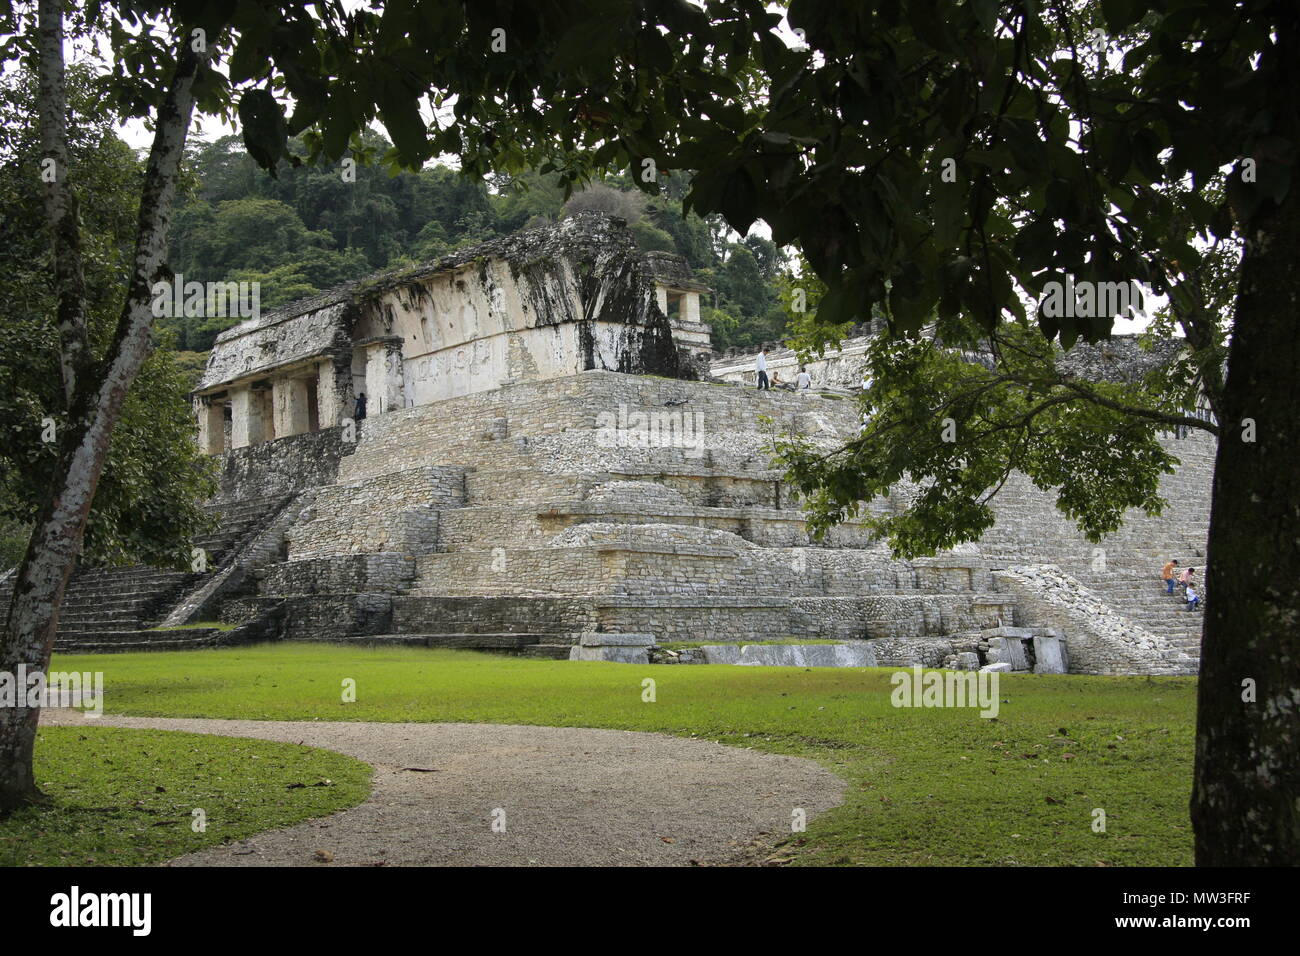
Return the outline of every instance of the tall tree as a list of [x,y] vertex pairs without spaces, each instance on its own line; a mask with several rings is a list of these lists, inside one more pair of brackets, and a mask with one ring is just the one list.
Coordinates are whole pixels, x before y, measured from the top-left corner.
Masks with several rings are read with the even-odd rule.
[[[790,0],[787,17],[806,42],[787,46],[770,33],[773,15],[758,1],[736,3],[731,42],[755,56],[772,92],[763,109],[740,117],[692,116],[686,148],[665,147],[662,162],[701,168],[687,201],[702,212],[719,208],[739,231],[761,217],[779,244],[797,243],[827,287],[816,320],[835,325],[883,307],[895,335],[914,334],[937,313],[940,329],[964,319],[994,331],[1006,321],[1020,322],[1065,345],[1106,336],[1115,313],[1039,309],[1026,316],[1022,294],[1045,303],[1049,283],[1144,282],[1172,298],[1208,395],[1221,394],[1207,585],[1213,596],[1204,625],[1193,815],[1199,864],[1279,864],[1300,862],[1300,736],[1294,732],[1300,662],[1300,415],[1296,415],[1300,359],[1300,191],[1293,187],[1300,122],[1300,13],[1286,0],[1101,0],[980,0],[960,5],[918,0],[845,6],[828,0]],[[1187,294],[1203,255],[1188,234],[1242,245],[1225,383],[1214,351],[1214,316],[1200,313]]]

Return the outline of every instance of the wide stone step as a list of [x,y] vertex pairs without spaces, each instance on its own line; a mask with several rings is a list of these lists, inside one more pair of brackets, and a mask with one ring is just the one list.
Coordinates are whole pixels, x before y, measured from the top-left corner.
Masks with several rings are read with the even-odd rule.
[[557,660],[570,660],[573,644],[540,643],[535,645],[530,645],[521,649],[520,656],[533,658]]
[[62,604],[63,611],[79,611],[105,613],[117,611],[134,611],[146,606],[160,596],[155,591],[151,593],[117,597],[77,595]]
[[369,646],[419,646],[435,648],[478,650],[501,652],[522,652],[526,649],[539,647],[554,648],[564,647],[566,658],[568,649],[574,645],[571,638],[567,644],[563,643],[566,635],[547,633],[425,633],[415,634],[358,635],[348,639],[348,643]]
[[100,631],[80,630],[60,631],[54,646],[55,650],[63,652],[77,652],[173,649],[212,646],[222,643],[223,635],[229,632],[219,628],[187,628],[178,630],[129,629]]
[[96,631],[130,629],[138,629],[141,623],[138,615],[129,614],[107,615],[98,616],[94,615],[61,615],[59,621],[59,633],[75,631]]

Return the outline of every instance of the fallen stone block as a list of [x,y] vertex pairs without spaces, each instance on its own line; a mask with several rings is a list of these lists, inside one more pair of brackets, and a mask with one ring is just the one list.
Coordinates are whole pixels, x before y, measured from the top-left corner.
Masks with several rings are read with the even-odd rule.
[[762,666],[808,666],[803,646],[795,645],[746,645],[741,648],[740,660],[736,662],[741,665]]
[[700,648],[703,653],[705,662],[711,664],[737,664],[740,660],[741,650],[739,646],[730,644],[722,645],[707,645]]
[[1028,670],[1029,666],[1022,639],[1018,637],[995,636],[990,638],[988,659],[992,663],[1007,663],[1010,670]]
[[656,641],[655,635],[640,633],[605,633],[587,632],[578,635],[578,645],[586,647],[649,647],[655,645]]
[[574,660],[597,661],[607,661],[640,664],[649,664],[648,650],[643,647],[611,646],[600,647],[576,646],[571,649],[569,659]]
[[1068,657],[1068,652],[1064,641],[1056,637],[1042,635],[1033,637],[1035,659],[1034,673],[1064,674],[1069,672]]
[[1013,667],[1008,663],[1003,662],[1001,663],[995,663],[986,665],[980,668],[980,672],[1011,672]]

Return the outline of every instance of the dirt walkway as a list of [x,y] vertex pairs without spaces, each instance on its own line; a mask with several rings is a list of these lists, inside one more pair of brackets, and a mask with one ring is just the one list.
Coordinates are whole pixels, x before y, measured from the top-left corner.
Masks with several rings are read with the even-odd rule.
[[[681,865],[734,862],[790,834],[792,813],[801,807],[809,818],[841,802],[844,782],[811,760],[767,754],[659,734],[605,730],[476,724],[284,722],[112,717],[90,721],[75,712],[49,710],[41,717],[45,723],[92,723],[120,727],[175,730],[301,743],[351,755],[375,766],[373,794],[359,807],[176,859],[172,866],[416,865]],[[493,831],[494,812],[504,818],[504,832]],[[317,862],[317,850],[333,855],[331,864]]]

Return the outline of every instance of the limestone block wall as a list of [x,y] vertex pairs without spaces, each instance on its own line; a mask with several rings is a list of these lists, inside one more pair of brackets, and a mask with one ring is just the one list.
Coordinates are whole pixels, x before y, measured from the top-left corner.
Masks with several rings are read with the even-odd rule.
[[506,597],[428,597],[394,597],[392,625],[399,633],[572,633],[597,630],[596,616],[592,601],[572,598]]
[[266,569],[259,584],[259,591],[265,595],[323,594],[358,592],[393,593],[404,591],[412,584],[416,560],[414,556],[397,552],[382,552],[281,562]]
[[791,637],[817,638],[822,634],[816,622],[792,611],[789,600],[772,597],[702,596],[693,598],[674,596],[670,597],[606,598],[598,600],[595,611],[598,625],[594,630],[625,633],[652,633],[660,642],[701,641],[732,643]]
[[[537,514],[524,519],[532,537],[555,534],[566,528],[589,522],[670,523],[731,532],[757,545],[772,548],[793,548],[813,545],[801,512],[793,508],[779,510],[754,506],[725,507],[702,504],[685,508],[665,506],[661,509],[614,504],[579,502],[564,503],[554,502],[543,506]],[[871,548],[877,544],[873,535],[859,522],[845,522],[815,544],[819,548]]]
[[485,506],[468,505],[463,508],[444,513],[440,520],[438,550],[447,552],[472,549],[487,550],[497,547],[527,547],[540,545],[546,537],[536,508],[493,505]]
[[[651,465],[641,474],[653,474],[656,467],[671,466],[693,476],[735,468],[752,477],[777,478],[765,449],[768,426],[760,424],[759,416],[773,416],[777,426],[831,439],[857,428],[857,411],[850,401],[800,397],[783,393],[760,396],[732,387],[593,371],[546,383],[531,382],[460,398],[433,408],[413,408],[367,420],[362,431],[361,455],[351,460],[341,478],[348,480],[425,463],[456,461],[475,466],[475,458],[497,448],[525,448],[544,472],[560,474],[585,473],[626,474]],[[660,416],[654,419],[636,419],[637,413]]]
[[373,478],[363,482],[338,485],[324,488],[288,535],[290,562],[368,552],[428,553],[437,548],[438,510],[458,507],[464,498],[464,469],[431,467],[413,469]]
[[993,590],[989,572],[983,568],[914,568],[903,562],[892,562],[883,551],[722,547],[636,535],[581,542],[553,543],[543,547],[451,551],[419,557],[414,585],[422,593],[474,594],[485,593],[660,595],[693,595],[848,596],[900,592],[967,595],[963,600],[977,600],[980,593]]
[[[953,593],[925,595],[899,594],[870,595],[855,600],[850,613],[857,618],[858,636],[873,639],[887,638],[900,639],[961,634],[1012,622],[1018,603],[1018,596],[1006,593]],[[796,603],[809,608],[819,599],[797,599]]]
[[340,463],[356,449],[356,443],[345,441],[342,428],[329,428],[317,432],[284,438],[226,452],[220,459],[220,481],[218,502],[288,495],[309,488],[333,483],[339,471]]
[[283,639],[311,641],[340,641],[360,635],[374,635],[390,633],[392,628],[394,595],[368,592],[356,593],[343,592],[293,596],[256,597],[226,602],[222,608],[222,620],[231,624],[254,620],[273,612],[281,616],[280,635]]

